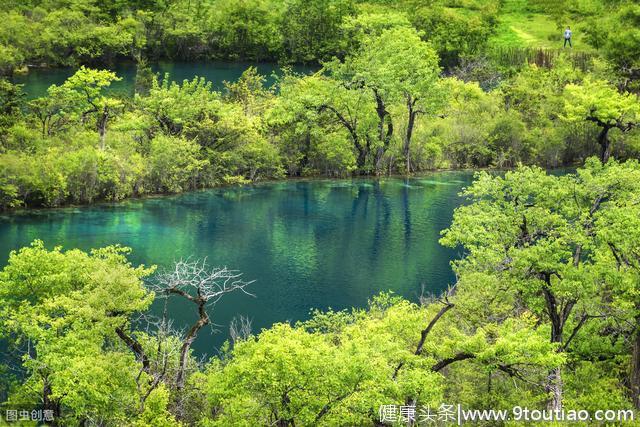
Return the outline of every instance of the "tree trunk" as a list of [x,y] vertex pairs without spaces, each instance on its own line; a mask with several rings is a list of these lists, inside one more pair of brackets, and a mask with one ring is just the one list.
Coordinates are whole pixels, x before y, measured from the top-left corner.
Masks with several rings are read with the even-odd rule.
[[209,318],[206,312],[205,307],[206,301],[201,299],[197,301],[198,305],[199,319],[190,329],[184,339],[180,352],[179,361],[179,365],[176,380],[176,388],[181,391],[184,387],[185,383],[189,351],[192,344],[196,338],[199,330],[209,323]]
[[358,153],[358,155],[356,163],[358,169],[360,173],[364,173],[364,168],[366,164],[367,150],[363,147],[359,145],[356,146]]
[[106,132],[106,128],[109,117],[109,111],[107,107],[104,107],[102,113],[98,119],[97,125],[100,139],[100,150],[104,150],[105,146]]
[[[558,366],[550,371],[547,377],[545,388],[550,395],[547,405],[548,410],[553,411],[560,410],[562,409],[563,387],[561,372],[561,367]],[[555,335],[556,325],[552,325],[552,334],[551,343],[562,343],[562,333],[558,336]]]
[[547,378],[547,383],[546,388],[547,392],[551,394],[551,396],[547,404],[548,411],[559,411],[562,409],[562,405],[563,385],[561,375],[561,369],[562,368],[558,367],[551,370]]
[[298,167],[297,176],[302,176],[304,169],[308,166],[309,162],[309,155],[311,144],[311,137],[310,130],[308,127],[304,140],[304,146],[302,158],[300,159]]
[[601,131],[598,137],[598,142],[601,147],[601,160],[604,164],[609,160],[611,153],[611,146],[610,142],[608,138],[608,133],[611,127],[607,126],[604,126]]
[[414,109],[415,100],[409,96],[407,99],[408,116],[408,120],[404,143],[403,148],[403,154],[405,157],[406,173],[408,176],[411,172],[410,155],[410,147],[412,135],[415,124],[415,120],[417,113]]
[[99,132],[100,142],[100,150],[104,150],[105,146],[105,132],[103,128],[101,128]]
[[[551,335],[550,339],[551,343],[558,343],[560,346],[558,351],[563,351],[562,347],[564,323],[571,310],[564,310],[563,314],[560,312],[556,297],[550,289],[550,275],[546,274],[545,279],[546,284],[543,288],[547,311],[551,322]],[[558,366],[550,371],[545,386],[545,390],[551,395],[546,407],[551,411],[561,410],[562,406],[563,386],[561,376],[561,367]]]
[[[384,101],[376,89],[373,90],[376,102],[376,111],[378,118],[378,137],[379,145],[376,152],[375,163],[376,174],[379,174],[381,169],[381,162],[384,155],[388,149],[393,133],[393,124],[385,105]],[[385,129],[385,121],[386,123],[386,132]]]
[[52,427],[56,427],[59,425],[57,420],[60,416],[60,408],[59,401],[53,400],[51,398],[51,387],[47,377],[43,377],[43,410],[52,411],[53,415],[53,420],[51,420],[49,425]]
[[120,338],[135,355],[137,359],[141,362],[143,366],[143,370],[148,373],[150,369],[150,364],[149,360],[142,347],[140,343],[132,337],[127,334],[122,327],[117,327],[115,330],[117,334]]

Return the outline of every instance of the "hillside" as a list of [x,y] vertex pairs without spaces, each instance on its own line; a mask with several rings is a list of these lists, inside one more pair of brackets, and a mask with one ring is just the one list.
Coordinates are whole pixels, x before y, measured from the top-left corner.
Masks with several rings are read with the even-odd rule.
[[[585,31],[581,31],[586,17],[578,10],[571,14],[566,13],[564,19],[560,18],[555,18],[548,13],[534,10],[542,8],[535,8],[528,0],[505,0],[498,16],[498,24],[493,36],[488,40],[491,47],[516,48],[520,47],[527,48],[558,49],[563,47],[563,31],[567,24],[573,29],[572,45],[573,52],[595,52],[594,48],[587,43]],[[567,23],[559,23],[561,19]]]

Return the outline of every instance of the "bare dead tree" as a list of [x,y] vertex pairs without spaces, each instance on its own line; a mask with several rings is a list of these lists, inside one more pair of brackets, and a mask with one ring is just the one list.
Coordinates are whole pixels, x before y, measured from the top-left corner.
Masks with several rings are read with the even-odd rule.
[[237,291],[253,296],[245,288],[254,281],[248,282],[241,280],[241,273],[225,268],[208,267],[206,259],[193,261],[188,259],[176,262],[172,270],[162,272],[156,276],[153,286],[159,297],[168,297],[172,295],[177,295],[192,303],[197,307],[198,319],[189,329],[183,337],[179,355],[179,362],[176,377],[176,388],[180,390],[184,388],[189,351],[200,330],[211,322],[206,309],[213,306],[225,295]]
[[[145,372],[144,368],[139,371],[136,381],[140,403],[140,412],[144,411],[145,404],[147,399],[156,388],[162,383],[166,383],[173,373],[173,367],[178,355],[178,347],[172,344],[171,337],[178,337],[182,335],[180,331],[173,327],[173,320],[167,318],[167,305],[165,300],[162,317],[153,316],[147,313],[142,313],[136,323],[143,325],[147,334],[153,337],[156,343],[155,352],[151,352],[148,358],[149,364],[149,368]],[[144,371],[147,375],[144,382],[142,379]]]
[[251,324],[251,320],[247,317],[242,315],[238,317],[234,317],[231,321],[229,330],[231,339],[233,344],[247,339],[251,334],[252,325]]

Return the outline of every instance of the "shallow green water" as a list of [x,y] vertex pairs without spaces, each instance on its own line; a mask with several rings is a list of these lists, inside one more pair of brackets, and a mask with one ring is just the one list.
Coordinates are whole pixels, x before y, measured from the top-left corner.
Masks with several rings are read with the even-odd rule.
[[[222,90],[224,81],[236,81],[249,66],[256,66],[259,73],[267,77],[266,84],[271,85],[274,81],[274,73],[278,75],[282,74],[282,70],[277,64],[269,63],[227,62],[216,61],[210,62],[162,62],[151,64],[151,69],[162,77],[169,72],[171,80],[181,82],[186,79],[190,80],[196,76],[203,77],[212,82],[215,89]],[[45,69],[32,68],[27,74],[14,76],[14,82],[24,85],[23,89],[29,99],[45,95],[49,86],[53,84],[61,84],[77,70],[76,68],[59,68]],[[112,93],[129,95],[133,94],[136,68],[134,63],[121,63],[110,69],[123,79],[113,83],[110,89]],[[299,65],[293,67],[293,71],[299,73],[310,73],[314,68]]]
[[[246,315],[253,320],[254,331],[280,321],[306,319],[311,308],[338,309],[365,305],[370,297],[382,291],[392,290],[415,301],[423,284],[428,291],[438,292],[454,281],[449,262],[457,254],[438,245],[439,232],[450,224],[453,210],[461,201],[456,193],[471,182],[472,174],[467,172],[442,172],[416,179],[290,181],[239,188],[223,188],[174,196],[96,205],[91,207],[44,210],[0,216],[0,266],[5,264],[9,251],[28,244],[35,239],[43,239],[48,248],[57,245],[87,249],[118,243],[133,247],[133,262],[166,266],[183,257],[207,257],[210,263],[242,271],[246,280],[257,280],[250,287],[256,298],[240,294],[223,299],[213,310],[213,320],[220,332],[204,331],[196,342],[195,350],[211,354],[228,336],[229,321],[235,315]],[[175,302],[169,312],[180,326],[195,319],[193,307]]]

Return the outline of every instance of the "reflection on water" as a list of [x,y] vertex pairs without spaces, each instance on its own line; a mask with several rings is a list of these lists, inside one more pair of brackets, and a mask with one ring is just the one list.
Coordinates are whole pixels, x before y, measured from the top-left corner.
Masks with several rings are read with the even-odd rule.
[[[253,320],[254,331],[277,322],[305,319],[313,308],[345,308],[365,305],[368,298],[382,291],[390,290],[415,300],[422,286],[434,292],[444,289],[453,279],[449,263],[456,253],[438,245],[439,232],[450,224],[453,209],[460,203],[459,190],[471,182],[472,174],[465,172],[441,172],[425,178],[333,181],[328,180],[290,181],[252,186],[217,189],[168,197],[132,200],[117,204],[102,204],[90,207],[34,211],[0,216],[0,264],[4,264],[10,250],[26,245],[34,239],[43,239],[47,247],[62,245],[66,248],[78,247],[84,250],[119,243],[133,248],[132,260],[136,263],[155,264],[168,267],[174,260],[187,257],[207,257],[210,263],[243,271],[245,280],[257,280],[251,287],[255,299],[243,294],[231,295],[216,306],[212,316],[219,333],[203,332],[196,342],[196,351],[211,353],[226,339],[229,322],[234,315],[245,315]],[[192,306],[176,301],[170,308],[171,315],[182,325],[195,319]]]

